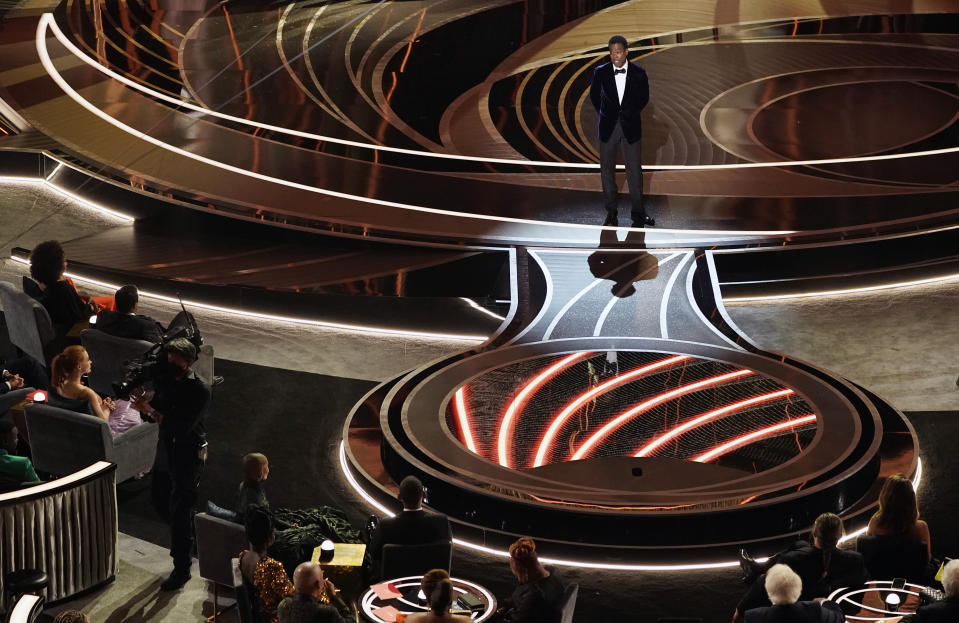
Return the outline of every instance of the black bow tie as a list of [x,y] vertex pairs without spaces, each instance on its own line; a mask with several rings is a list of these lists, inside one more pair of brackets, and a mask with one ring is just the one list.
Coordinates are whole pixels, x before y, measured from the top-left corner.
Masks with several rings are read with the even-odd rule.
[[619,69],[614,69],[614,75],[619,74],[625,74],[626,72],[626,67]]

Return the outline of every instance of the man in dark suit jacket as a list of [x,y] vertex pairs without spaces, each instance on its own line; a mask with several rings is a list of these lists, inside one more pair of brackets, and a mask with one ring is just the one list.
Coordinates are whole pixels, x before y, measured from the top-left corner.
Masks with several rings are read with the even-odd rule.
[[95,328],[108,334],[118,337],[136,339],[157,343],[161,341],[165,329],[155,320],[147,316],[136,314],[138,303],[138,291],[135,285],[124,285],[114,295],[116,311],[105,310],[98,312]]
[[445,540],[451,541],[452,537],[450,524],[446,515],[438,513],[428,513],[421,507],[425,497],[422,482],[414,476],[407,476],[400,484],[398,498],[403,505],[403,511],[394,517],[382,519],[379,523],[370,545],[370,550],[375,575],[379,572],[382,555],[382,549],[385,544],[416,545]]
[[638,65],[627,61],[628,49],[626,39],[618,35],[609,39],[610,62],[599,66],[594,72],[590,92],[590,99],[599,116],[598,132],[600,144],[601,177],[607,215],[605,225],[618,225],[617,209],[618,201],[618,190],[615,177],[617,151],[622,149],[632,207],[631,214],[634,226],[653,226],[656,222],[645,213],[643,203],[641,153],[642,123],[641,114],[649,99],[649,87],[646,72]]
[[767,572],[764,584],[773,606],[748,609],[745,614],[745,623],[842,623],[846,618],[838,604],[828,601],[820,603],[813,601],[798,601],[803,588],[801,579],[794,571],[784,564],[776,564]]
[[24,355],[23,357],[9,361],[1,365],[2,370],[0,380],[0,395],[28,386],[38,389],[47,389],[49,385],[49,379],[41,363],[28,355]]
[[332,582],[324,578],[321,566],[316,562],[304,562],[297,566],[293,574],[294,594],[283,599],[277,607],[278,623],[343,623],[354,620],[351,609],[345,602]]
[[910,623],[954,623],[959,620],[959,560],[953,560],[946,565],[942,574],[942,583],[946,597],[942,600],[925,606],[919,607],[914,615],[909,619]]

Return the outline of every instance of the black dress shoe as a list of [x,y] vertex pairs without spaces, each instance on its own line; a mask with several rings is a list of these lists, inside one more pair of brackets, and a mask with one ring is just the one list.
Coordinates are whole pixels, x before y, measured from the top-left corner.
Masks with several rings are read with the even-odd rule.
[[180,590],[192,577],[189,568],[183,569],[177,569],[175,568],[165,580],[160,585],[161,590],[166,591],[173,591]]
[[603,225],[606,226],[618,226],[618,216],[614,213],[608,213]]
[[745,549],[740,549],[738,553],[738,559],[743,574],[742,579],[743,582],[748,585],[752,584],[760,574],[757,568],[757,564],[751,556],[747,553]]

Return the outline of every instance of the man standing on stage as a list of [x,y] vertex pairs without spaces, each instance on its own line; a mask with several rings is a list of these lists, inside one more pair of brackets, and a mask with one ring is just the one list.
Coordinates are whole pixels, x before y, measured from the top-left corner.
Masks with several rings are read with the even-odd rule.
[[631,212],[634,227],[653,226],[656,222],[644,212],[642,188],[641,142],[642,128],[641,111],[649,101],[649,88],[647,74],[640,66],[627,61],[628,48],[626,38],[616,34],[608,42],[610,62],[600,66],[594,71],[590,92],[590,99],[599,116],[598,130],[600,146],[601,177],[607,215],[604,225],[617,226],[618,190],[615,177],[616,152],[622,149],[632,207]]

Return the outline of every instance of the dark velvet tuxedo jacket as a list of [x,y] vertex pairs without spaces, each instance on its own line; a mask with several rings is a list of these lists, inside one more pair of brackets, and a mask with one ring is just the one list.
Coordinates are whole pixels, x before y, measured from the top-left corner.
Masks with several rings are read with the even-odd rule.
[[155,343],[162,341],[163,329],[156,321],[149,317],[141,315],[125,314],[103,309],[98,315],[94,328],[117,337],[143,340]]
[[642,135],[641,111],[649,101],[649,87],[647,73],[638,65],[628,62],[623,66],[627,68],[625,89],[622,103],[620,104],[613,72],[614,68],[611,62],[607,62],[594,70],[590,92],[590,98],[599,115],[598,133],[600,141],[605,142],[609,140],[617,121],[621,124],[622,130],[627,142],[633,143],[641,139]]
[[918,608],[916,613],[910,621],[917,623],[954,623],[959,620],[959,598],[947,598],[947,599],[924,606]]
[[404,510],[394,517],[382,519],[379,523],[370,545],[370,550],[373,560],[378,562],[381,558],[383,545],[388,544],[413,545],[445,540],[451,540],[452,536],[449,520],[445,514],[435,513],[429,513],[423,510],[409,511]]
[[791,604],[751,609],[745,613],[745,623],[842,623],[845,618],[839,606],[832,602],[826,601],[821,604],[813,601],[802,601]]

